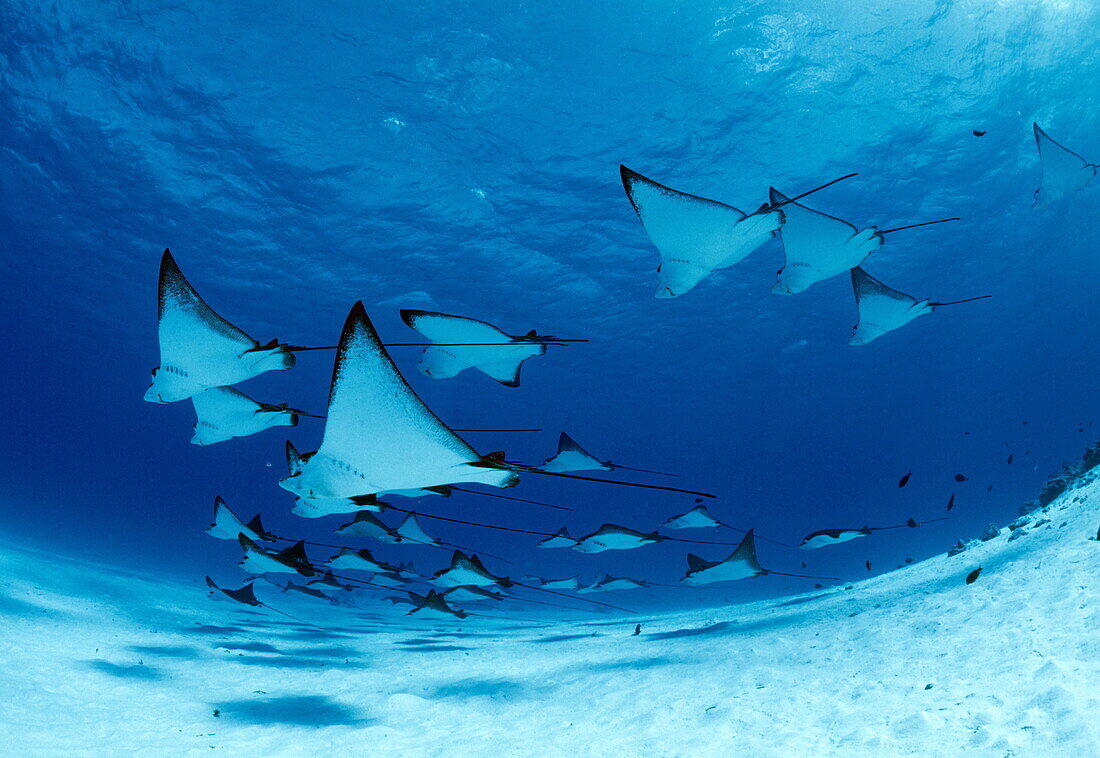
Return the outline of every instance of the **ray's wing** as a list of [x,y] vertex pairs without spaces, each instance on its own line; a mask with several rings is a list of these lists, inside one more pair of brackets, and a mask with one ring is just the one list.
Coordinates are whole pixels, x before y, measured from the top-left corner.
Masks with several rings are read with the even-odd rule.
[[243,331],[220,316],[205,303],[181,272],[170,252],[165,250],[161,263],[158,291],[158,314],[162,364],[173,365],[190,357],[227,354],[235,356],[245,351],[258,347],[258,343]]
[[222,420],[234,417],[251,415],[260,410],[261,405],[233,387],[215,387],[196,394],[191,399],[199,421],[208,420],[218,423]]
[[491,324],[475,319],[435,312],[413,309],[402,309],[400,313],[403,321],[410,327],[422,334],[433,342],[446,344],[459,343],[482,343],[511,342],[514,338]]
[[626,193],[653,244],[659,249],[663,260],[679,259],[705,268],[716,268],[729,254],[729,236],[733,227],[747,216],[738,209],[719,202],[673,189],[648,178],[622,165],[620,171]]
[[1033,130],[1039,153],[1042,171],[1042,184],[1053,182],[1061,186],[1074,183],[1071,177],[1087,168],[1091,165],[1081,156],[1063,146],[1051,138],[1035,122]]
[[[781,208],[785,221],[780,231],[787,263],[807,263],[816,267],[821,266],[823,257],[827,258],[830,253],[841,247],[859,231],[855,226],[846,221],[812,209],[798,203],[789,203]],[[787,200],[786,196],[772,188],[770,192],[770,199],[773,205]]]
[[918,301],[910,295],[893,289],[873,278],[860,267],[856,267],[851,270],[851,277],[859,314],[860,321],[879,324],[891,322],[899,314],[916,305]]
[[723,563],[732,562],[745,564],[757,573],[761,573],[762,569],[758,561],[755,543],[754,530],[750,528],[734,551]]

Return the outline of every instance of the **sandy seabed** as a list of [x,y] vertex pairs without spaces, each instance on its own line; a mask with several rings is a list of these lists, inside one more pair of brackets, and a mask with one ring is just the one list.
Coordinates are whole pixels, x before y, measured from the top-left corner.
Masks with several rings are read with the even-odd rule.
[[[0,548],[0,685],[0,744],[8,755],[39,756],[484,756],[980,756],[1088,757],[1100,755],[1100,617],[1096,605],[1100,563],[1100,481],[1092,477],[1025,519],[1027,523],[953,557],[943,555],[867,580],[779,600],[642,617],[592,614],[551,618],[544,624],[477,619],[422,622],[362,601],[371,612],[334,609],[260,590],[260,598],[328,628],[324,632],[267,612],[207,600],[205,588],[173,584],[11,547]],[[963,578],[980,564],[983,574],[969,587]]]

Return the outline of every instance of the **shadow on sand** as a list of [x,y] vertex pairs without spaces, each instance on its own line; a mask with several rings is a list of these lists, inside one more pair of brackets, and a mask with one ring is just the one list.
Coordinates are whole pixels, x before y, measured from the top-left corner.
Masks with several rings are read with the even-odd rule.
[[287,725],[313,727],[336,726],[361,726],[370,724],[374,720],[363,717],[354,710],[325,696],[287,696],[285,697],[231,701],[217,706],[221,710],[223,718],[252,725]]

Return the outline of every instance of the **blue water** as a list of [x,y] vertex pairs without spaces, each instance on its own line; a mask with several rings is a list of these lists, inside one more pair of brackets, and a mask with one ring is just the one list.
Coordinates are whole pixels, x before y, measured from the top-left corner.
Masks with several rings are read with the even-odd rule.
[[[214,309],[261,340],[331,345],[352,302],[361,298],[386,340],[413,339],[397,309],[423,307],[482,318],[515,333],[538,331],[592,339],[528,362],[520,389],[507,389],[474,371],[436,382],[415,371],[416,350],[394,357],[428,405],[453,426],[539,426],[542,435],[468,435],[478,449],[538,464],[551,453],[562,428],[601,458],[682,473],[676,483],[720,494],[716,516],[788,543],[813,530],[939,517],[952,491],[959,501],[950,521],[807,554],[761,543],[765,567],[854,578],[930,555],[1012,517],[1054,471],[1095,439],[1098,245],[1098,187],[1091,186],[1045,210],[1029,207],[1040,174],[1030,123],[1092,160],[1100,159],[1098,11],[1088,2],[712,3],[503,4],[59,3],[13,2],[0,5],[0,216],[5,346],[2,520],[5,539],[157,573],[238,580],[239,549],[203,535],[217,493],[247,519],[258,510],[277,532],[327,541],[342,518],[296,520],[281,489],[283,429],[202,449],[191,445],[192,407],[141,402],[157,354],[155,293],[159,253],[170,246],[184,271]],[[810,205],[858,224],[888,227],[957,214],[962,222],[894,235],[866,266],[875,276],[918,297],[951,300],[989,292],[993,299],[943,310],[860,348],[846,345],[856,310],[846,276],[785,299],[768,293],[783,254],[777,239],[675,301],[652,298],[658,258],[621,189],[619,162],[675,187],[751,210],[766,200],[769,184],[794,193],[855,170],[860,175],[818,195]],[[573,506],[570,514],[456,497],[432,511],[530,528],[584,533],[609,520],[646,531],[692,505],[691,498],[528,478],[512,494]],[[687,545],[670,544],[596,556],[532,549],[535,538],[427,523],[429,532],[510,558],[504,573],[594,577],[597,569],[671,584],[684,574]],[[289,373],[266,374],[241,386],[255,398],[324,412],[331,354],[314,352]],[[806,590],[807,581],[770,577],[705,596],[711,601]],[[447,556],[424,548],[382,554],[435,570]],[[303,451],[319,444],[322,422],[306,420],[289,435]],[[671,589],[651,594],[667,605],[698,604],[700,594]],[[737,540],[733,533],[693,532],[691,538]],[[695,552],[717,559],[729,548],[700,546]]]

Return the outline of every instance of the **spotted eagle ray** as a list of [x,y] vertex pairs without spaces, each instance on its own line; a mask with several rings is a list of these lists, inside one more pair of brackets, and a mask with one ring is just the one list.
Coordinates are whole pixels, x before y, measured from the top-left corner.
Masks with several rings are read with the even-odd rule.
[[535,547],[544,549],[563,548],[570,548],[578,544],[578,540],[570,536],[566,527],[564,526],[552,535],[547,537],[539,542]]
[[540,580],[540,586],[550,589],[575,590],[579,589],[581,586],[579,575],[567,578],[554,580],[544,579]]
[[229,540],[237,540],[239,534],[244,534],[255,542],[266,541],[275,541],[274,537],[264,530],[260,514],[256,514],[251,521],[246,524],[239,519],[227,505],[221,496],[216,496],[214,503],[214,521],[206,531],[209,535],[218,539]]
[[277,573],[296,573],[309,577],[313,577],[316,573],[305,552],[304,543],[300,541],[280,551],[268,551],[261,547],[254,541],[243,533],[238,535],[238,541],[244,552],[244,557],[239,565],[248,572],[254,574]]
[[[732,206],[669,188],[620,164],[620,174],[625,191],[647,234],[661,256],[655,297],[662,299],[676,298],[691,290],[713,271],[734,265],[775,235],[783,220],[778,205],[766,204],[754,213],[746,214]],[[815,192],[841,180],[837,180],[810,191]],[[791,199],[796,200],[810,193],[808,192]]]
[[650,587],[649,583],[643,580],[637,580],[627,577],[615,577],[605,573],[593,586],[594,591],[610,591],[636,589]]
[[332,603],[334,599],[326,593],[317,588],[306,585],[300,585],[288,580],[281,591],[286,592],[295,592],[316,598],[325,600],[327,602]]
[[820,577],[786,573],[762,568],[758,561],[753,530],[750,529],[734,551],[725,559],[718,561],[708,561],[694,554],[688,554],[687,559],[689,567],[681,582],[691,586],[700,586],[716,582],[733,581],[768,574],[806,578],[836,580],[832,577]]
[[407,593],[410,600],[414,607],[405,615],[421,613],[427,616],[440,617],[456,617],[464,620],[468,614],[463,610],[452,608],[447,602],[443,595],[434,590],[429,590],[427,594],[422,596],[411,591]]
[[160,350],[160,364],[152,370],[152,382],[145,395],[146,402],[169,403],[186,399],[211,388],[233,385],[270,370],[286,370],[294,366],[296,357],[275,339],[263,346],[247,334],[221,317],[206,304],[182,274],[170,252],[167,248],[161,259],[158,293],[158,335]]
[[803,549],[817,549],[853,540],[859,538],[869,536],[874,532],[902,528],[917,528],[924,524],[947,520],[945,517],[920,521],[910,518],[905,523],[879,527],[870,527],[866,526],[856,529],[826,529],[813,532],[807,535],[797,547]]
[[1098,165],[1089,163],[1079,155],[1069,150],[1049,137],[1037,124],[1033,122],[1033,131],[1039,154],[1042,174],[1039,188],[1035,189],[1033,207],[1045,207],[1086,186],[1097,175]]
[[794,202],[772,187],[769,191],[772,205],[783,205],[783,223],[779,233],[785,256],[784,266],[777,271],[777,281],[771,290],[774,294],[789,295],[803,292],[813,284],[843,273],[859,265],[885,242],[885,235],[906,229],[958,220],[957,218],[942,219],[883,230],[873,226],[860,230],[848,222]]
[[255,401],[232,387],[214,387],[193,395],[191,399],[196,415],[192,444],[204,446],[226,441],[235,437],[249,436],[276,426],[297,426],[299,412],[284,405],[273,405]]
[[711,515],[705,505],[699,505],[684,513],[670,518],[662,525],[671,529],[706,528],[715,528],[728,526]]
[[262,607],[298,622],[325,631],[329,630],[289,614],[264,603],[256,598],[254,590],[254,581],[250,581],[238,589],[229,589],[220,587],[207,575],[204,580],[211,591],[211,597],[218,597],[218,593],[236,602],[252,607]]
[[919,301],[909,295],[893,289],[873,278],[860,267],[856,267],[851,270],[851,277],[859,318],[850,341],[849,345],[864,345],[887,333],[903,326],[919,316],[933,312],[938,307],[957,304],[992,297],[985,295],[950,302],[932,302],[927,299]]
[[331,570],[326,570],[320,579],[311,580],[307,585],[322,585],[345,591],[353,591],[355,588],[349,585],[342,584],[333,574]]
[[556,454],[544,462],[541,467],[544,471],[557,472],[565,472],[595,470],[609,471],[619,469],[670,476],[679,476],[675,474],[621,465],[609,460],[601,461],[582,447],[564,431],[560,435]]
[[442,587],[454,587],[466,585],[483,587],[495,585],[506,588],[513,586],[514,582],[506,577],[497,576],[488,571],[477,555],[467,555],[457,549],[453,554],[451,563],[447,568],[439,570],[432,575],[431,580],[435,584]]
[[611,550],[619,550],[634,549],[660,541],[664,538],[655,531],[648,534],[613,524],[603,524],[599,529],[579,539],[572,547],[574,551],[585,553],[596,553]]
[[375,559],[367,548],[356,550],[349,547],[343,547],[338,554],[327,561],[328,567],[344,570],[356,570],[370,573],[387,574],[401,574],[398,568],[386,562]]
[[518,387],[520,383],[520,370],[525,360],[547,353],[547,344],[563,345],[579,340],[562,340],[549,336],[540,336],[533,330],[522,336],[511,335],[486,322],[471,318],[415,309],[402,309],[400,315],[405,324],[422,334],[434,344],[424,350],[419,365],[420,370],[427,376],[438,379],[451,378],[469,368],[475,368],[507,387]]

